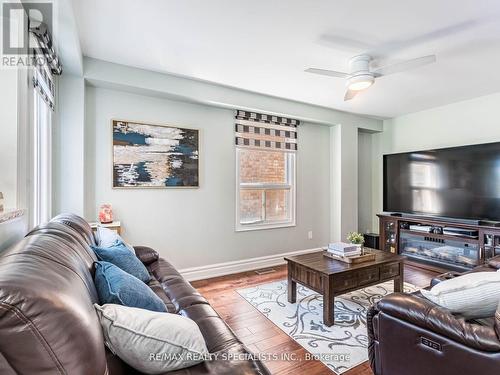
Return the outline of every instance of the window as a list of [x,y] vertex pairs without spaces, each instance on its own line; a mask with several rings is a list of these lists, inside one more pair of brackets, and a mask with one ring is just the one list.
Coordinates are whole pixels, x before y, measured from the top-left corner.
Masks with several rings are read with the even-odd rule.
[[32,183],[30,187],[30,225],[35,226],[49,220],[52,214],[52,125],[55,100],[55,76],[61,73],[61,67],[52,47],[51,37],[46,26],[42,24],[37,27],[30,27],[30,46],[33,59],[36,63],[30,70],[30,76],[33,86],[30,97],[31,110],[30,132],[29,136],[33,152],[31,156],[29,179]]
[[[295,226],[295,210],[296,134],[295,127],[288,129],[286,124],[270,121],[264,122],[261,118],[249,120],[251,113],[238,111],[236,119],[236,164],[237,168],[236,177],[237,186],[236,203],[236,230],[240,231]],[[267,116],[274,119],[287,120],[285,119]]]
[[33,90],[34,100],[33,131],[34,160],[33,161],[33,191],[32,224],[35,225],[48,221],[51,217],[51,195],[52,197],[51,182],[52,177],[51,168],[52,161],[51,157],[52,110],[36,86]]
[[238,205],[238,221],[237,226],[239,230],[260,229],[258,228],[289,226],[295,224],[295,154],[285,152],[265,151],[237,148],[238,195],[237,199]]

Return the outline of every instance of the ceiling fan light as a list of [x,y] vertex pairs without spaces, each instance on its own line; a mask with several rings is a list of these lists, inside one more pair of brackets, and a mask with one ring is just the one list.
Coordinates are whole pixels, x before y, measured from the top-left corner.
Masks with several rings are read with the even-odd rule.
[[374,78],[373,76],[368,74],[353,77],[348,80],[347,85],[348,89],[354,91],[360,91],[366,89],[371,86],[374,82]]
[[373,82],[367,81],[361,81],[359,82],[351,83],[349,86],[349,90],[358,91],[364,90],[365,89],[369,87],[373,84]]

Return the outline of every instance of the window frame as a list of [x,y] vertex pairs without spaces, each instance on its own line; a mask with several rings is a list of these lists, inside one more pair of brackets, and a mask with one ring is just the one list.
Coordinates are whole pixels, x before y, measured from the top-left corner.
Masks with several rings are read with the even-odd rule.
[[[28,92],[29,98],[28,102],[30,114],[29,123],[29,146],[31,150],[28,179],[29,183],[29,227],[34,227],[49,220],[52,216],[53,206],[53,148],[53,133],[55,118],[54,107],[47,103],[47,99],[54,103],[54,86],[47,82],[47,78],[54,84],[54,77],[48,65],[44,64],[43,66],[34,66],[29,69],[28,76],[29,87]],[[39,45],[30,32],[30,45]],[[30,48],[30,55],[36,58],[38,49]]]
[[[236,177],[235,181],[236,193],[236,211],[235,209],[236,232],[240,232],[291,227],[296,226],[296,181],[297,159],[297,153],[288,151],[272,149],[268,150],[260,148],[239,147],[235,146],[236,166]],[[244,151],[281,152],[286,155],[286,164],[287,182],[282,184],[278,183],[240,183],[240,152]],[[240,190],[261,190],[263,195],[262,202],[262,209],[264,220],[250,223],[241,223],[240,210]],[[286,220],[274,221],[266,221],[265,217],[266,197],[266,192],[272,190],[290,190],[288,202],[290,208],[289,212],[290,218]]]
[[52,144],[53,114],[52,110],[42,97],[36,88],[31,88],[33,97],[32,131],[33,141],[33,147],[32,196],[32,204],[31,225],[35,226],[48,221],[52,216]]

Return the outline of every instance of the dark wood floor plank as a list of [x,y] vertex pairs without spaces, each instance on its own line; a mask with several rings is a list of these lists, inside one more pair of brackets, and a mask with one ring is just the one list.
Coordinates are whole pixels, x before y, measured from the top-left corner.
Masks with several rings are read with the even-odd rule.
[[[307,351],[253,307],[238,294],[236,290],[285,279],[287,275],[286,266],[274,267],[275,272],[263,275],[259,275],[252,271],[247,271],[239,274],[229,275],[192,282],[193,286],[208,299],[214,308],[246,346],[255,353],[264,353],[293,354],[299,359],[296,361],[263,361],[273,374],[280,375],[302,374],[313,375],[330,375],[334,373],[320,361],[304,361]],[[419,287],[427,287],[430,281],[437,273],[406,265],[404,275],[405,282],[413,284]],[[374,375],[366,361],[344,373],[346,375]]]

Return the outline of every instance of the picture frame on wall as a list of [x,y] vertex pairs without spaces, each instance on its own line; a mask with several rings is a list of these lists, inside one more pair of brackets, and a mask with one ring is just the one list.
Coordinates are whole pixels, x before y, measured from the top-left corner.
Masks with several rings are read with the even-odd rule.
[[200,130],[194,128],[155,124],[113,119],[111,123],[112,127],[112,146],[113,188],[199,188]]

